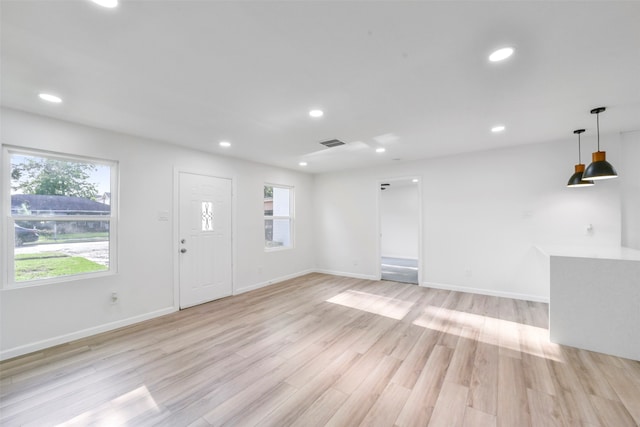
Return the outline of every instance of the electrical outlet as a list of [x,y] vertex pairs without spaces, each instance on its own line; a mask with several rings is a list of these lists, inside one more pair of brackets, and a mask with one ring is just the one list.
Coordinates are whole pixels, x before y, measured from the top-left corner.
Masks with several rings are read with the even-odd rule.
[[117,292],[113,291],[111,294],[111,304],[116,304],[119,300],[119,296]]
[[589,235],[593,235],[594,231],[593,225],[592,224],[588,224],[586,228],[586,234]]

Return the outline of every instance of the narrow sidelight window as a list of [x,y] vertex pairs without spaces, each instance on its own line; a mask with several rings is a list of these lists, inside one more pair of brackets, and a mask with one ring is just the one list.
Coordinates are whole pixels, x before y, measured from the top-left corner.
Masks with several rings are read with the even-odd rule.
[[264,186],[264,223],[265,249],[289,248],[293,246],[293,200],[294,192],[292,187],[288,187],[272,185],[268,184]]

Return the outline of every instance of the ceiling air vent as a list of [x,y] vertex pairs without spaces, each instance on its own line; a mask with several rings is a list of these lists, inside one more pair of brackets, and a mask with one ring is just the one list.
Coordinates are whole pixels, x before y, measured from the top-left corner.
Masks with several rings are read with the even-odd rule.
[[345,145],[345,143],[337,139],[333,139],[325,141],[319,143],[329,148],[337,147],[338,146]]

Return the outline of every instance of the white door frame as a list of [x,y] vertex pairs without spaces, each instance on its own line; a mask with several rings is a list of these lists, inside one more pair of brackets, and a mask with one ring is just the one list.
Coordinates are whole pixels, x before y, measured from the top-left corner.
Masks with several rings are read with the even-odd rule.
[[423,236],[423,213],[422,190],[422,177],[417,175],[412,176],[406,176],[390,178],[385,179],[381,178],[377,180],[376,186],[377,230],[376,271],[377,280],[381,280],[381,247],[382,243],[381,214],[381,192],[380,188],[382,183],[392,183],[395,181],[403,181],[413,179],[418,179],[417,185],[418,197],[418,213],[419,217],[418,226],[418,286],[422,286],[423,256],[423,246],[422,242]]
[[172,246],[173,254],[173,288],[174,292],[173,301],[173,307],[176,311],[180,310],[180,228],[179,218],[180,204],[180,183],[179,181],[180,173],[186,173],[205,176],[215,178],[227,179],[231,180],[231,187],[232,191],[231,198],[231,238],[232,252],[231,256],[232,268],[231,282],[232,288],[232,295],[236,295],[236,274],[235,263],[237,251],[236,240],[237,231],[235,218],[237,210],[236,189],[236,180],[234,176],[217,175],[207,171],[188,169],[178,167],[174,167],[173,192],[172,208],[173,214],[172,229],[173,242]]

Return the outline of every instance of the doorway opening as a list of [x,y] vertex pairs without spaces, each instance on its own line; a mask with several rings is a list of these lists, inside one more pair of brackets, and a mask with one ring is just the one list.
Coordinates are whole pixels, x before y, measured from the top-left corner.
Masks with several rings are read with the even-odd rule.
[[379,181],[379,255],[380,279],[391,281],[415,284],[420,284],[421,246],[421,200],[420,181],[418,177],[407,177]]
[[381,280],[393,281],[407,283],[418,284],[418,259],[387,257],[381,256]]

